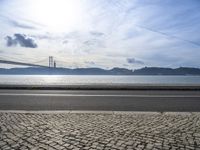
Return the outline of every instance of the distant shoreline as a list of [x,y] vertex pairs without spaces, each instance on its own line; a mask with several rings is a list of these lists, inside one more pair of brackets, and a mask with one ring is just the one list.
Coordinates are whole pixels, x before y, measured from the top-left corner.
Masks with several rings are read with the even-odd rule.
[[100,68],[77,68],[73,69],[67,68],[58,68],[38,67],[29,67],[27,68],[9,68],[11,69],[0,68],[0,75],[119,75],[127,75],[131,76],[136,75],[157,75],[155,76],[162,75],[169,76],[171,75],[178,76],[182,75],[187,76],[195,75],[196,76],[200,76],[200,69],[198,68],[181,67],[173,69],[174,68],[170,68],[150,67],[146,67],[139,69],[132,70],[124,68],[114,68],[107,70]]

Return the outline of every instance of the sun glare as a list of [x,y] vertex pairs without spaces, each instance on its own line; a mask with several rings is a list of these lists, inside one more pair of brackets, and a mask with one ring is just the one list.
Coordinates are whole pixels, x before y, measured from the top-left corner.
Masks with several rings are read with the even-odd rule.
[[74,28],[78,25],[80,25],[81,21],[82,7],[80,1],[76,0],[34,0],[31,5],[32,9],[32,13],[31,16],[36,20],[47,27],[49,29],[47,30],[58,32],[62,31],[66,31],[70,30]]

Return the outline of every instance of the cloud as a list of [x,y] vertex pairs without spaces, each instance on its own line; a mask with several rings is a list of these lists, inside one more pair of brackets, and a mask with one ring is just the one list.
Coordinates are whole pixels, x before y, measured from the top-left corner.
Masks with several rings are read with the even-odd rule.
[[6,45],[9,47],[20,45],[22,47],[32,48],[36,48],[38,47],[34,40],[31,38],[30,38],[23,34],[14,34],[14,37],[8,36],[5,38],[7,42]]
[[62,38],[58,36],[50,33],[48,31],[47,33],[37,34],[38,33],[34,34],[29,34],[30,37],[40,40],[53,40]]
[[15,19],[11,19],[11,17],[5,16],[1,14],[0,15],[0,19],[5,22],[6,22],[10,25],[14,27],[25,29],[32,29],[30,30],[35,29],[39,28],[35,26],[42,26],[39,24],[34,22],[28,21],[30,20],[25,20],[19,19],[19,21],[16,21],[16,17]]
[[83,42],[84,44],[89,46],[94,45],[95,45],[99,42],[95,39],[90,39],[92,40],[88,40]]
[[101,32],[91,31],[90,34],[97,37],[100,37],[104,35],[105,34]]
[[137,60],[134,58],[127,58],[127,62],[130,64],[139,64],[144,65],[144,62],[139,60]]
[[25,29],[36,29],[36,27],[22,23],[12,20],[9,20],[10,24],[16,27],[22,28]]
[[5,44],[9,47],[18,45],[17,44],[17,41],[12,39],[12,37],[8,36],[5,38],[7,40],[7,44]]
[[68,44],[70,42],[68,40],[64,40],[63,43],[64,44]]
[[91,65],[95,65],[97,64],[93,61],[85,61],[85,64]]

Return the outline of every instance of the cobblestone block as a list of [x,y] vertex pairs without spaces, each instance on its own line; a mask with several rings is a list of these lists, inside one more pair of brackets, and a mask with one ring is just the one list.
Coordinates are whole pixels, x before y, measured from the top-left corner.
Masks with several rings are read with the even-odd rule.
[[35,149],[54,150],[63,150],[67,149],[72,150],[108,150],[112,149],[117,150],[150,150],[152,149],[157,150],[161,149],[165,150],[169,149],[173,150],[178,149],[184,150],[185,149],[200,149],[200,113],[193,113],[189,114],[175,113],[138,113],[98,113],[65,113],[16,113],[0,112],[0,150],[20,149],[21,150]]

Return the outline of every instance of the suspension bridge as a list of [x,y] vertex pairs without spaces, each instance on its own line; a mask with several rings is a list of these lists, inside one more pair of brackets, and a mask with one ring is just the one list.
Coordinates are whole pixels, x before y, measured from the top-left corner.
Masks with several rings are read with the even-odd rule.
[[[49,56],[49,58],[38,61],[36,62],[30,63],[19,61],[7,60],[0,58],[0,63],[3,64],[17,65],[24,66],[39,67],[45,67],[45,68],[47,67],[52,68],[56,68],[56,62],[53,57],[54,56]],[[42,65],[42,61],[43,63],[44,61],[49,63],[46,64],[48,65]],[[48,59],[48,61],[46,60]]]

